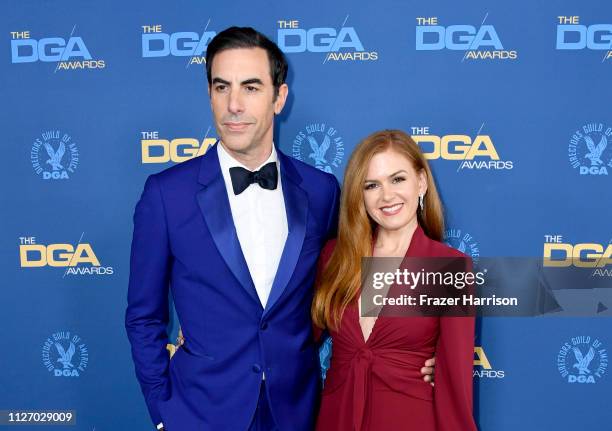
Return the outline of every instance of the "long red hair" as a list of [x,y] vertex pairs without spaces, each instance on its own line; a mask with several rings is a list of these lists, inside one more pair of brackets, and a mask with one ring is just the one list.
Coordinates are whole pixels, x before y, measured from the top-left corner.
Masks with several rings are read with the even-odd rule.
[[366,176],[371,159],[376,154],[390,149],[409,160],[416,171],[425,173],[427,185],[423,211],[417,209],[417,221],[427,236],[438,241],[442,240],[444,228],[442,205],[428,163],[418,146],[410,136],[399,130],[384,130],[373,133],[360,142],[353,152],[346,168],[340,205],[338,235],[334,250],[327,264],[317,278],[317,288],[311,310],[313,322],[317,327],[334,329],[338,327],[345,309],[359,295],[361,276],[360,262],[362,257],[372,256],[372,238],[376,225],[366,212],[363,195]]

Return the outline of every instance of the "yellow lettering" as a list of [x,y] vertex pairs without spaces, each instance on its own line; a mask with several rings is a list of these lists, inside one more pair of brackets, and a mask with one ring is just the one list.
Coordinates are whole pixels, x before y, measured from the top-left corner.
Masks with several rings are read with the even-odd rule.
[[75,266],[81,263],[88,263],[94,266],[100,266],[100,263],[89,243],[77,244],[76,252],[71,244],[51,244],[47,246],[40,244],[36,244],[20,245],[20,261],[21,267],[45,267],[43,266],[60,267]]
[[[544,260],[543,265],[549,267],[567,267],[571,266],[572,262],[572,252],[573,248],[571,244],[557,243],[544,243]],[[552,259],[552,252],[556,250],[564,252],[565,256],[563,259]]]
[[[441,155],[443,159],[450,160],[463,160],[465,159],[471,144],[471,138],[466,135],[447,135],[442,137],[441,144]],[[450,152],[450,148],[453,143],[460,143],[453,146],[456,152]]]
[[[169,147],[170,143],[168,140],[155,139],[157,140],[141,140],[142,152],[142,163],[165,163],[170,161]],[[159,147],[163,148],[163,152],[161,156],[150,156],[150,150],[155,147]]]
[[217,139],[213,138],[208,138],[204,139],[200,148],[196,155],[197,156],[204,155],[209,148],[209,147],[213,145],[217,142]]
[[602,256],[601,256],[597,265],[599,267],[608,266],[606,265],[612,264],[612,244],[608,244],[606,250]]
[[[605,253],[603,245],[595,243],[583,243],[574,245],[562,243],[544,243],[544,266],[559,267],[567,267],[572,265],[583,268],[602,267],[612,264],[612,244],[608,244]],[[552,251],[563,251],[566,256],[562,259],[552,259]]]
[[[603,250],[603,246],[599,244],[591,243],[584,243],[580,244],[575,244],[573,251],[573,260],[574,266],[586,268],[590,267],[594,267],[597,265],[597,261],[593,261],[593,259],[597,259],[602,254]],[[582,254],[583,252],[587,252],[585,257],[583,261]],[[595,253],[587,253],[592,250]]]
[[[499,160],[500,158],[491,140],[490,136],[486,135],[478,135],[475,139],[470,148],[466,158],[471,160],[475,157],[480,156],[487,156],[494,160]],[[481,147],[485,147],[482,150]]]
[[100,266],[100,263],[95,254],[90,244],[85,243],[83,244],[78,244],[76,250],[72,256],[69,266],[75,266],[81,263],[89,263],[94,266]]
[[[420,146],[423,153],[426,159],[434,160],[440,158],[440,137],[433,135],[414,135],[412,137],[416,144]],[[421,147],[421,143],[433,143],[433,151],[427,152]]]
[[[54,267],[64,267],[69,265],[70,258],[72,257],[74,249],[72,245],[68,244],[51,244],[47,246],[47,265]],[[55,258],[55,254],[56,250],[58,252],[57,259]]]
[[483,348],[475,346],[474,349],[474,353],[476,357],[474,358],[473,365],[476,366],[481,366],[485,369],[489,370],[492,369],[491,365],[485,353]]
[[[30,244],[26,245],[20,245],[20,259],[21,267],[42,267],[46,265],[46,246],[39,244]],[[38,258],[27,257],[29,252],[38,252]]]
[[[175,162],[179,163],[190,159],[194,157],[197,152],[199,146],[199,142],[195,139],[191,138],[178,138],[171,141],[170,146],[170,159]],[[180,148],[185,148],[180,154],[179,151]]]
[[[199,140],[192,138],[177,138],[171,141],[162,139],[146,140],[141,140],[142,152],[142,163],[165,163],[170,161],[180,163],[201,155],[205,154],[209,147],[216,142],[216,138],[205,138],[200,145]],[[151,156],[152,148],[162,148],[162,154],[157,156]]]

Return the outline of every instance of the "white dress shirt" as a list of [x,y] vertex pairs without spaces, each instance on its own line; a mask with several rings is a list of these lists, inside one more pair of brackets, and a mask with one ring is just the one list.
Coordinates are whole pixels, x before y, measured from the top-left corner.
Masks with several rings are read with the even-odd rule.
[[[236,166],[250,170],[231,156],[220,143],[216,145],[221,169],[229,200],[233,220],[239,242],[261,304],[265,308],[279,264],[288,233],[288,226],[281,180],[279,171],[277,188],[273,190],[264,189],[257,184],[251,184],[248,188],[238,195],[234,195],[229,169]],[[271,162],[276,163],[278,171],[278,155],[273,145],[272,151],[268,159],[255,170],[259,170],[262,166]]]

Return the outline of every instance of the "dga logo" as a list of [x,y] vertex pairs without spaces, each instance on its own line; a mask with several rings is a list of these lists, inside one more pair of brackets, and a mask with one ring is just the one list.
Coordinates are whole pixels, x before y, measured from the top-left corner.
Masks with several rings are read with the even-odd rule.
[[543,266],[548,267],[564,267],[595,268],[593,276],[612,276],[612,268],[608,268],[612,263],[612,244],[584,243],[573,244],[564,242],[562,235],[545,235],[545,240],[543,254]]
[[488,16],[488,12],[479,27],[471,25],[453,25],[445,26],[439,25],[438,17],[416,17],[416,51],[437,51],[445,49],[459,51],[465,51],[462,61],[466,59],[473,60],[513,60],[519,57],[516,50],[505,50],[497,31],[493,25],[484,24]]
[[277,21],[279,27],[277,31],[277,44],[284,53],[301,53],[305,52],[320,53],[326,53],[324,63],[328,61],[378,61],[378,51],[366,51],[354,27],[345,27],[349,16],[347,15],[343,23],[338,30],[331,27],[301,28],[298,20],[281,20]]
[[307,162],[319,169],[332,174],[341,165],[344,158],[345,150],[342,136],[339,135],[336,129],[323,123],[312,123],[299,132],[294,139],[292,147],[292,153],[293,157],[299,160]]
[[42,347],[42,356],[43,364],[52,375],[56,377],[78,377],[84,372],[87,367],[89,358],[87,346],[78,335],[73,334],[69,331],[60,331],[47,338]]
[[608,167],[612,167],[612,149],[608,147],[608,140],[612,134],[612,127],[608,127],[601,123],[589,123],[574,132],[569,142],[568,153],[570,163],[573,168],[578,169],[580,175],[608,175]]
[[473,364],[474,368],[473,373],[473,377],[484,378],[496,378],[501,379],[505,377],[505,370],[494,370],[485,352],[483,347],[475,346],[474,349],[474,359]]
[[69,179],[70,175],[74,173],[78,165],[79,159],[78,147],[69,135],[58,130],[51,130],[42,133],[40,137],[36,138],[33,143],[31,150],[30,157],[33,168],[36,173],[46,180]]
[[173,56],[178,57],[190,57],[186,65],[195,64],[205,64],[205,58],[208,45],[217,33],[214,31],[207,31],[210,19],[201,33],[190,31],[180,31],[169,33],[164,32],[161,25],[142,25],[142,58],[149,58]]
[[[200,141],[194,138],[176,138],[171,140],[160,138],[159,131],[141,132],[141,142],[142,164],[152,164],[172,162],[180,163],[195,157],[205,154],[208,149],[217,142],[216,138],[205,138]],[[209,135],[207,131],[205,136]]]
[[102,266],[90,243],[80,243],[85,233],[83,233],[76,246],[69,244],[36,244],[36,237],[19,237],[19,251],[20,261],[21,268],[47,267],[57,267],[66,268],[64,275],[112,275],[114,271],[112,267],[108,266],[106,267]]
[[470,135],[456,134],[440,136],[430,134],[429,127],[411,127],[413,140],[419,145],[426,159],[433,160],[441,159],[448,160],[455,160],[460,162],[458,170],[468,169],[469,170],[510,170],[514,168],[512,160],[502,160],[494,144],[493,139],[490,135],[482,135],[480,134],[484,126],[484,123],[473,139]]
[[589,383],[593,384],[603,377],[606,371],[608,364],[608,356],[606,350],[598,339],[593,339],[589,336],[578,336],[563,344],[557,356],[557,367],[562,377],[569,383]]
[[479,245],[469,233],[464,232],[460,229],[447,229],[444,236],[444,240],[446,244],[471,257],[473,262],[477,263],[480,256]]
[[557,16],[556,50],[581,50],[585,49],[594,50],[605,51],[603,61],[612,58],[612,24],[596,24],[586,25],[580,24],[580,16]]
[[55,71],[60,70],[93,69],[101,69],[106,66],[105,61],[101,59],[94,59],[86,45],[82,37],[75,36],[76,24],[72,30],[70,36],[66,39],[62,37],[51,37],[36,39],[32,37],[30,31],[11,31],[11,63],[53,62],[57,63]]

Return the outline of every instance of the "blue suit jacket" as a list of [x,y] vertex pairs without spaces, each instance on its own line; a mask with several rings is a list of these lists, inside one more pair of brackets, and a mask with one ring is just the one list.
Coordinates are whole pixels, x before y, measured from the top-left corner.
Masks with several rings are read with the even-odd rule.
[[[280,171],[288,224],[288,235],[266,308],[261,306],[237,237],[215,146],[205,154],[147,178],[142,196],[135,209],[126,326],[136,371],[152,420],[156,423],[162,421],[169,431],[227,430],[240,431],[248,428],[256,407],[262,375],[265,370],[267,393],[273,416],[280,430],[309,430],[313,428],[315,403],[320,385],[318,358],[312,335],[310,313],[316,264],[322,246],[329,237],[335,234],[340,187],[334,177],[278,152]],[[186,342],[170,360],[166,349],[169,315],[168,290],[170,289]]]

